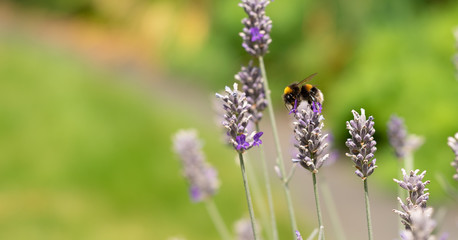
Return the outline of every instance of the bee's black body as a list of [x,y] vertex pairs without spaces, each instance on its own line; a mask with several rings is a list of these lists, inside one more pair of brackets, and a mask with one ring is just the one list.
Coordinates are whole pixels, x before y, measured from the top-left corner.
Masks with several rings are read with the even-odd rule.
[[283,98],[285,105],[289,105],[292,107],[298,105],[303,101],[307,101],[310,106],[314,101],[321,104],[324,100],[322,92],[316,87],[310,84],[302,84],[309,80],[317,74],[313,74],[302,81],[298,83],[294,83],[288,86],[284,90]]

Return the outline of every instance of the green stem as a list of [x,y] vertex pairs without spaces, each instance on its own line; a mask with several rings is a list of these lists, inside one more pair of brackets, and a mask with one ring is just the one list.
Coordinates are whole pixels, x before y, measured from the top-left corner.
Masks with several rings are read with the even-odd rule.
[[372,240],[373,238],[372,229],[371,218],[370,209],[369,200],[368,187],[367,183],[367,179],[368,178],[364,179],[364,186],[365,196],[366,214],[367,220],[368,234],[369,240]]
[[242,174],[245,191],[248,208],[249,211],[252,228],[254,240],[258,239],[257,238],[257,235],[255,227],[255,220],[252,202],[249,189],[247,177],[246,175],[244,162],[242,153],[239,153],[239,157],[241,170]]
[[207,210],[219,234],[222,240],[231,240],[231,237],[227,228],[215,204],[213,200],[214,199],[210,199],[204,202],[207,208]]
[[[277,160],[277,165],[279,166],[281,175],[285,177],[285,170],[281,147],[278,134],[274,112],[272,104],[271,93],[268,83],[266,72],[263,59],[261,55],[259,58],[259,63],[264,82],[265,93],[268,103],[267,102],[269,116],[271,123],[274,139],[278,157]],[[285,183],[283,178],[283,185],[285,192],[290,219],[292,228],[292,235],[293,239],[296,239],[295,232],[297,229],[296,219],[294,213],[291,197],[290,191],[287,183]]]
[[[319,198],[319,194],[317,188],[317,186],[316,173],[312,173],[313,185],[314,192],[315,198],[316,207],[318,218],[318,227],[319,229],[322,225],[323,227],[322,221],[322,217],[320,205]],[[325,233],[321,234],[319,239],[321,240],[322,239],[324,240],[324,234]]]
[[339,240],[346,240],[345,234],[344,233],[343,228],[339,219],[338,213],[336,207],[336,205],[333,199],[331,192],[327,183],[322,176],[321,181],[321,188],[324,199],[325,205],[325,207],[331,218],[331,222],[335,231],[336,238]]
[[[266,186],[267,196],[269,208],[271,220],[271,226],[274,240],[278,240],[278,232],[276,222],[276,218],[275,214],[273,201],[270,183],[269,176],[265,154],[262,144],[260,146],[261,158],[263,166],[264,178],[265,184]],[[258,133],[260,130],[259,125],[260,124],[256,123],[256,129]]]

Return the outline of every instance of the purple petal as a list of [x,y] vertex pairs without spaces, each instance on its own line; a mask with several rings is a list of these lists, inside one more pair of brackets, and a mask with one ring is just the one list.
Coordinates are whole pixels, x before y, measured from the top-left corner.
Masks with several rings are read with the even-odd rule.
[[289,114],[293,113],[297,113],[297,98],[295,101],[294,107],[290,110]]
[[236,141],[238,145],[237,144],[236,150],[241,150],[243,147],[246,151],[247,147],[246,145],[250,146],[249,145],[245,140],[246,140],[246,136],[243,134],[240,135],[236,137]]
[[263,132],[259,132],[255,134],[253,138],[254,142],[253,140],[252,146],[260,146],[258,145],[262,144],[262,140],[260,138],[263,134]]
[[255,141],[260,140],[259,138],[263,135],[263,132],[259,132],[255,134],[253,138],[254,138]]
[[240,135],[236,137],[236,141],[239,145],[245,143],[246,136],[243,134]]
[[253,28],[250,28],[250,33],[252,37],[251,36],[251,41],[254,42],[262,39],[263,35],[262,33],[261,35],[259,28],[255,27],[251,27]]
[[195,186],[191,186],[190,191],[190,195],[193,202],[198,202],[200,201],[202,196],[201,197],[201,192],[199,188]]

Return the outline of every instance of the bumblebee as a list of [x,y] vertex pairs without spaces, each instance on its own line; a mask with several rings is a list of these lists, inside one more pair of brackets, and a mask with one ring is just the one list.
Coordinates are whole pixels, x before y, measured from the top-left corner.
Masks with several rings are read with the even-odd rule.
[[[283,99],[287,108],[287,109],[292,109],[291,111],[296,110],[297,106],[299,106],[302,101],[307,101],[310,106],[312,106],[312,102],[319,103],[321,106],[324,99],[322,92],[316,87],[310,84],[304,84],[310,80],[318,74],[314,73],[298,83],[291,84],[284,89]],[[292,107],[288,108],[288,105]]]

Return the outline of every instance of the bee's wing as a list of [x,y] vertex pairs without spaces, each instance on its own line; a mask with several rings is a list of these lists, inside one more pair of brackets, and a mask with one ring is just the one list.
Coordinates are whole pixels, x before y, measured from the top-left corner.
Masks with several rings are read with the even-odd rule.
[[314,78],[318,73],[314,73],[304,79],[297,84],[300,85],[301,85],[310,80]]

